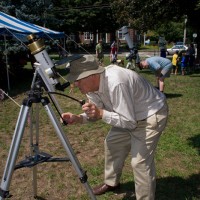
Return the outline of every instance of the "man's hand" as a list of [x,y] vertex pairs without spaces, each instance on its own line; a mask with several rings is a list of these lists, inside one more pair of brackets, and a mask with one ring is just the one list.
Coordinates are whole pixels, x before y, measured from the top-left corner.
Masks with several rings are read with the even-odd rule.
[[74,115],[74,114],[67,112],[69,113],[63,113],[62,115],[62,119],[60,120],[63,120],[67,122],[69,124],[82,123],[83,121],[83,120],[82,116],[78,115]]
[[97,106],[91,103],[86,103],[82,106],[82,110],[85,112],[89,119],[102,119],[103,114],[103,110],[96,107]]

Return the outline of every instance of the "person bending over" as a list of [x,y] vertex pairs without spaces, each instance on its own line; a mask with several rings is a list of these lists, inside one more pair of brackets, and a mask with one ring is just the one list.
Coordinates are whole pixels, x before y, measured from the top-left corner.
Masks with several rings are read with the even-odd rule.
[[168,107],[166,101],[165,95],[158,90],[145,79],[134,71],[120,67],[112,64],[106,67],[99,66],[92,55],[86,55],[70,63],[70,72],[67,77],[69,81],[74,82],[75,87],[78,87],[82,94],[86,94],[88,101],[82,107],[83,113],[78,115],[68,112],[62,114],[62,120],[66,121],[68,124],[87,123],[93,122],[97,120],[101,120],[111,126],[104,143],[105,153],[105,161],[104,182],[93,188],[94,195],[101,195],[109,191],[114,191],[120,188],[120,179],[126,158],[131,152],[131,165],[134,173],[135,189],[137,200],[152,200],[155,198],[156,178],[156,172],[154,158],[157,145],[162,132],[166,126],[168,115]]
[[147,59],[140,62],[139,64],[140,68],[150,68],[155,74],[157,82],[158,89],[162,92],[164,92],[164,82],[165,78],[170,77],[171,72],[172,68],[172,64],[170,60],[169,59],[157,56],[155,56],[153,57],[147,58]]

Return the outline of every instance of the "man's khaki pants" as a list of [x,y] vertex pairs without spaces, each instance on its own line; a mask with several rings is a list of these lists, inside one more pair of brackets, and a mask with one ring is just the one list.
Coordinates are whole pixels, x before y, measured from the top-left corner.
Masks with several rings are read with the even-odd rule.
[[117,185],[120,181],[122,170],[125,161],[130,151],[132,156],[131,163],[134,175],[135,187],[136,196],[137,200],[154,200],[155,196],[156,182],[156,175],[154,159],[155,152],[158,141],[161,134],[165,127],[167,122],[168,110],[167,104],[165,104],[157,113],[151,116],[144,120],[137,122],[137,128],[132,131],[120,128],[112,127],[107,136],[105,140],[105,183],[111,186]]

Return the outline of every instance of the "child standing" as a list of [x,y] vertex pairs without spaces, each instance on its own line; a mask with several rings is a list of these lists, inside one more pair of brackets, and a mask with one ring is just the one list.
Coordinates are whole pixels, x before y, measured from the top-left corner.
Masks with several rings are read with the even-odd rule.
[[187,62],[186,53],[184,52],[182,53],[181,64],[181,69],[182,75],[185,75],[185,71],[187,66]]
[[173,74],[177,75],[178,70],[178,66],[179,56],[178,55],[179,51],[176,51],[173,56],[172,59],[172,66],[173,64],[172,73]]

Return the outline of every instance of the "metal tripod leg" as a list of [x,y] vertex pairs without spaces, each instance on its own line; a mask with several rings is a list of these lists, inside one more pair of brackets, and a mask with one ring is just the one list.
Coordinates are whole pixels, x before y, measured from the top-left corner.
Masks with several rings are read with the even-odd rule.
[[18,154],[21,142],[25,127],[25,123],[26,123],[29,110],[29,108],[31,107],[22,105],[20,111],[18,118],[11,145],[8,156],[7,160],[6,165],[2,179],[0,190],[0,200],[2,200],[10,196],[9,193],[9,188],[11,180]]
[[69,158],[78,175],[81,182],[82,183],[83,183],[88,192],[88,193],[92,200],[96,200],[96,198],[92,191],[91,187],[90,186],[87,181],[87,176],[83,169],[82,169],[80,164],[69,142],[69,141],[64,132],[59,121],[58,120],[52,108],[49,103],[49,100],[45,98],[44,97],[41,101],[50,119],[63,146],[66,151]]
[[[29,113],[30,113],[30,150],[31,156],[32,156],[36,155],[39,150],[39,104],[36,104],[35,107],[35,112],[33,112],[33,106],[32,109]],[[36,197],[37,195],[37,165],[36,165],[32,167],[32,178],[33,192],[33,196]],[[35,144],[34,142],[35,139]],[[33,122],[34,120],[34,124]]]
[[[20,146],[22,139],[29,112],[29,110],[33,102],[37,103],[41,102],[45,109],[49,117],[64,148],[70,160],[78,175],[80,180],[84,185],[87,190],[89,195],[92,200],[96,200],[96,198],[92,191],[90,186],[87,181],[87,177],[86,172],[82,169],[80,164],[62,128],[60,123],[57,118],[52,108],[49,104],[49,98],[45,97],[34,98],[34,96],[24,100],[20,110],[15,130],[8,156],[1,184],[0,191],[0,200],[4,200],[6,198],[10,197],[9,188],[11,181],[12,176],[15,169],[18,169],[24,166],[33,167],[39,163],[51,161],[51,155],[45,154],[47,153],[42,153],[37,161],[38,162],[32,162],[31,158],[28,160],[22,161],[22,163],[18,165],[15,165],[19,151]],[[37,196],[37,183],[36,178],[37,174],[37,167],[33,172],[33,183],[34,195]],[[67,161],[65,159],[64,159],[58,161]],[[38,147],[32,149],[35,151]],[[36,144],[38,139],[36,138]],[[36,152],[32,152],[33,154]],[[38,137],[38,135],[35,136]]]

